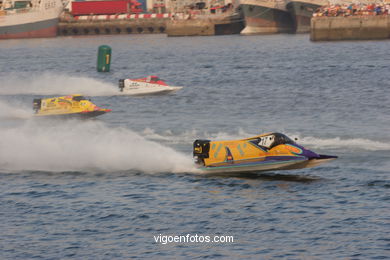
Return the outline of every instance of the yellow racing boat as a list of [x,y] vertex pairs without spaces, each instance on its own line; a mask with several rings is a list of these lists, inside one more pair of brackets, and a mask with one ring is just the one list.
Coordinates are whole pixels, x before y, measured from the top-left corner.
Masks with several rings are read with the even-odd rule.
[[193,145],[193,155],[198,168],[206,172],[213,173],[236,172],[252,172],[278,170],[284,170],[308,168],[319,165],[337,158],[337,156],[325,155],[318,154],[302,147],[285,135],[280,133],[269,133],[241,140],[223,141],[196,140]]
[[41,99],[34,99],[33,104],[33,108],[36,116],[65,117],[93,117],[98,116],[111,111],[111,109],[104,109],[97,106],[90,101],[90,100],[79,94]]

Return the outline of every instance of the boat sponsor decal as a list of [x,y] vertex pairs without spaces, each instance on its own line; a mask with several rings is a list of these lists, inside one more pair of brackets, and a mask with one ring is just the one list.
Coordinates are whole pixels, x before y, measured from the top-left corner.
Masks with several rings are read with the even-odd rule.
[[227,147],[225,147],[226,151],[226,155],[225,162],[227,162],[232,163],[234,159],[233,160],[233,156],[229,148]]
[[292,153],[297,155],[301,155],[303,152],[304,151],[300,148],[296,146],[290,144],[286,144],[286,149],[290,151]]
[[202,153],[202,146],[196,146],[198,147],[194,147],[194,152],[199,154]]
[[72,105],[72,102],[68,100],[64,99],[58,99],[58,104],[64,106],[68,105]]
[[214,158],[217,158],[220,151],[222,147],[222,143],[221,145],[220,143],[215,153],[214,154]]
[[[244,157],[244,151],[242,149],[240,144],[237,145],[237,149],[242,157],[243,155]],[[247,144],[244,144],[244,149],[246,145]]]

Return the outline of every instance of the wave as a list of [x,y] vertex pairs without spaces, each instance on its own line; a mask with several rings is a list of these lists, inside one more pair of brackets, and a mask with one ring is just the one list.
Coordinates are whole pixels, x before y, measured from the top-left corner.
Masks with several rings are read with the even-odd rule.
[[172,143],[192,143],[196,139],[222,140],[230,140],[248,138],[246,137],[254,136],[254,134],[250,134],[241,129],[238,130],[237,133],[230,133],[222,132],[212,133],[204,131],[199,131],[194,129],[185,131],[181,133],[174,133],[170,130],[165,131],[162,133],[158,133],[153,129],[149,128],[145,128],[141,133],[144,137],[152,140],[161,141]]
[[383,151],[390,150],[390,142],[381,142],[373,140],[361,138],[352,138],[348,139],[339,137],[329,138],[304,137],[303,137],[298,139],[302,145],[309,146],[316,148],[333,148],[337,149],[338,148],[359,149],[371,151]]
[[176,173],[185,172],[195,172],[191,156],[180,153],[171,148],[149,140],[126,128],[110,128],[101,122],[91,121],[70,120],[66,121],[40,119],[42,120],[28,120],[22,125],[17,128],[0,128],[0,170],[5,171],[48,171],[57,172],[70,171],[93,172],[111,172],[133,170],[149,173],[170,172]]
[[[159,173],[166,172],[181,173],[186,172],[197,173],[190,154],[184,154],[173,149],[164,143],[180,143],[191,147],[194,140],[200,138],[215,140],[224,140],[245,138],[253,135],[239,129],[236,133],[219,132],[215,133],[200,133],[195,130],[186,131],[180,134],[169,131],[160,134],[149,128],[140,133],[121,127],[109,127],[101,121],[95,121],[34,119],[25,120],[16,127],[0,127],[0,170],[9,172],[22,171],[43,171],[60,172],[69,171],[92,172],[112,172],[134,170],[147,173]],[[375,151],[382,150],[390,150],[390,143],[358,138],[347,139],[338,137],[332,138],[322,138],[289,134],[291,138],[298,137],[298,142],[308,148],[331,149],[355,149]]]
[[116,86],[96,79],[85,77],[70,76],[65,74],[57,74],[46,72],[42,73],[44,74],[31,76],[27,75],[21,76],[20,74],[10,75],[6,78],[2,78],[2,86],[0,89],[0,95],[58,95],[81,94],[91,96],[111,96],[120,94]]
[[[304,136],[300,134],[286,133],[286,135],[293,139],[297,138],[297,144],[298,143],[309,148],[324,149],[359,149],[371,151],[383,151],[390,150],[390,142],[383,142],[361,138],[354,138],[332,137],[330,138],[322,137]],[[222,140],[227,140],[242,139],[257,135],[258,134],[249,133],[239,128],[236,133],[216,132],[217,133],[202,132],[195,130],[190,130],[177,134],[170,131],[166,131],[160,134],[156,133],[153,129],[147,128],[141,133],[146,138],[153,140],[174,143],[185,143],[183,142],[191,143],[197,139]]]

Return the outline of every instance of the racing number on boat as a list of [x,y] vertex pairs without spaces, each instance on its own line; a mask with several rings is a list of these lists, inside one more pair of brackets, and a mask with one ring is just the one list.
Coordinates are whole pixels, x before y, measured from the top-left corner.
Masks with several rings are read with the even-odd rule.
[[259,138],[259,140],[258,145],[261,146],[269,148],[273,144],[274,140],[274,136],[272,135],[268,135],[270,136],[266,136]]

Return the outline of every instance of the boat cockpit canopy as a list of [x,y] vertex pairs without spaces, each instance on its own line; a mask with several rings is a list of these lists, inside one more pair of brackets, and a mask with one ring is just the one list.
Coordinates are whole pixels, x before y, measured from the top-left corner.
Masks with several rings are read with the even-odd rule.
[[295,144],[295,142],[291,139],[285,135],[280,133],[271,133],[271,134],[259,137],[256,141],[259,146],[262,146],[267,148],[270,149],[278,145],[283,144]]
[[86,98],[87,97],[81,96],[75,96],[71,99],[75,101],[90,100]]
[[147,82],[156,82],[160,81],[160,78],[156,76],[148,76],[147,78]]

